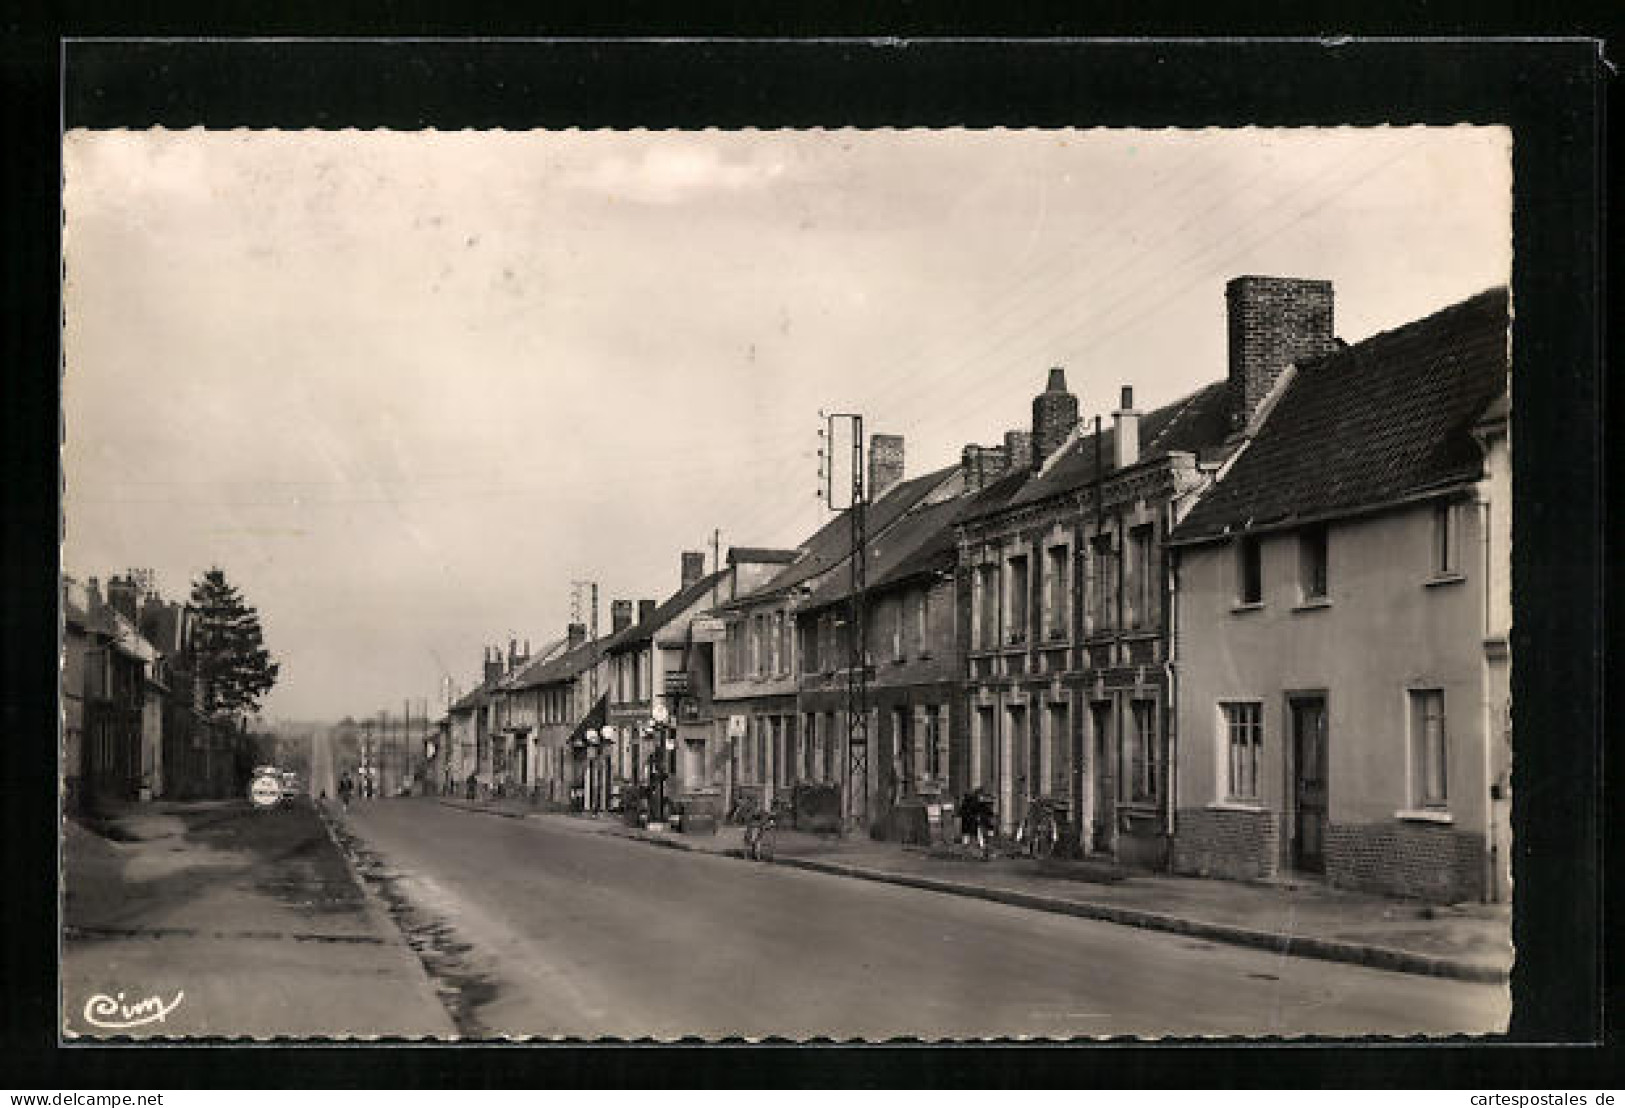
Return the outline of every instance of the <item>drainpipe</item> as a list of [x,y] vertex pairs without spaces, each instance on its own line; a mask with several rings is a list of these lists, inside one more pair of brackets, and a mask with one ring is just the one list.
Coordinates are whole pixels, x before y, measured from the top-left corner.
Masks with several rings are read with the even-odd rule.
[[[1165,545],[1163,552],[1165,587],[1165,617],[1167,625],[1168,645],[1164,663],[1165,685],[1169,702],[1164,717],[1165,730],[1168,736],[1167,783],[1165,790],[1165,824],[1167,831],[1169,851],[1166,865],[1171,873],[1174,867],[1174,839],[1176,831],[1178,742],[1178,671],[1177,666],[1178,636],[1178,561],[1176,549]],[[1174,507],[1171,501],[1165,508],[1168,533],[1172,531]]]

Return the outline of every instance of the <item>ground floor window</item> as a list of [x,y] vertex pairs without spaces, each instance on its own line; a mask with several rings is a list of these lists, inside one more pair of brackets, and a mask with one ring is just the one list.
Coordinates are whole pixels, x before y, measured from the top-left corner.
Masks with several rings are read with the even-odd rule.
[[945,745],[947,728],[946,707],[930,707],[925,710],[924,756],[926,777],[938,782],[946,778],[947,762]]
[[1443,689],[1427,689],[1410,691],[1411,715],[1411,762],[1412,802],[1416,807],[1443,808],[1448,804],[1447,775],[1447,735]]
[[834,712],[825,713],[823,780],[829,784],[838,781],[837,757],[844,748],[844,741],[837,729],[837,718]]
[[1048,710],[1048,742],[1050,753],[1050,778],[1049,791],[1055,795],[1068,796],[1071,776],[1071,745],[1069,729],[1070,716],[1067,703],[1050,703]]
[[1224,721],[1227,762],[1227,793],[1229,800],[1254,801],[1258,799],[1259,772],[1262,749],[1262,708],[1258,702],[1231,702],[1220,705]]
[[990,706],[979,706],[976,710],[976,744],[977,764],[973,784],[989,788],[996,779],[996,720],[994,708]]

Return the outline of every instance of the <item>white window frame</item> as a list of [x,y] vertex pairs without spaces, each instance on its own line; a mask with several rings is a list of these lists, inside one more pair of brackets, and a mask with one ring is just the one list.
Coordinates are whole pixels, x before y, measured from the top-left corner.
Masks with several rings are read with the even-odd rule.
[[[1418,687],[1407,689],[1407,731],[1409,738],[1407,756],[1409,785],[1408,798],[1412,810],[1423,812],[1447,812],[1449,808],[1450,781],[1449,734],[1448,715],[1445,689],[1437,687]],[[1428,727],[1435,717],[1437,721],[1437,752],[1440,792],[1431,796],[1430,765],[1428,757],[1431,738]],[[1437,704],[1437,717],[1426,714],[1429,702]]]
[[[1220,799],[1234,804],[1255,805],[1261,803],[1264,772],[1264,720],[1262,699],[1232,699],[1219,702],[1217,706],[1217,745],[1220,770]],[[1251,790],[1247,792],[1237,789],[1237,734],[1249,730],[1255,739],[1249,745],[1252,751]],[[1240,711],[1246,711],[1252,718],[1237,718]]]

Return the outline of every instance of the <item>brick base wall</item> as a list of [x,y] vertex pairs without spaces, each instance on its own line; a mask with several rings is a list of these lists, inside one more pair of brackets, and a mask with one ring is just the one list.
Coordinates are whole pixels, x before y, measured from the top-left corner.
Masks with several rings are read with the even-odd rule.
[[1484,889],[1484,860],[1486,847],[1482,836],[1458,831],[1448,825],[1399,822],[1361,825],[1327,825],[1325,853],[1328,880],[1343,887],[1443,902],[1483,899]]
[[1276,873],[1279,854],[1278,820],[1276,813],[1204,808],[1178,810],[1173,853],[1173,870],[1181,874],[1242,880],[1266,877]]

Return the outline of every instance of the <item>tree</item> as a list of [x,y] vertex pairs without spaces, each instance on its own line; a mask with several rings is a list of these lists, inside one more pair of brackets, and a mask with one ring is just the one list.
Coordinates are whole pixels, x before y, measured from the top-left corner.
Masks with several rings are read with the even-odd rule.
[[245,603],[237,589],[228,582],[223,571],[212,567],[194,584],[190,600],[198,615],[194,643],[196,673],[202,689],[204,713],[216,719],[250,714],[256,711],[261,697],[274,686],[280,669],[265,647],[257,610]]

